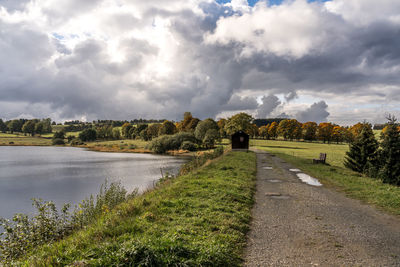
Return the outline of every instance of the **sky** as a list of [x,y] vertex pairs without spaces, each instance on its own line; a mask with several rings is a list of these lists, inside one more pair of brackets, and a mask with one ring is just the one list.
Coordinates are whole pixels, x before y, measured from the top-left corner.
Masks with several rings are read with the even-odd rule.
[[228,117],[238,112],[247,112],[256,118],[285,117],[295,118],[302,122],[311,121],[323,122],[328,121],[346,126],[366,120],[372,123],[383,123],[388,114],[400,115],[400,0],[342,0],[320,1],[292,0],[275,1],[155,0],[0,0],[0,119],[52,117],[55,121],[76,120],[153,118],[160,119],[181,120],[184,112],[189,111],[199,119]]

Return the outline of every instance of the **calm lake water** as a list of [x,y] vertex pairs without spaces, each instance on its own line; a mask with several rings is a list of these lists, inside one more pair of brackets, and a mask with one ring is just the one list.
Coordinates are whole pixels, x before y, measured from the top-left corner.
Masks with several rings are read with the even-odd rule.
[[182,158],[144,154],[112,153],[94,152],[79,148],[63,147],[14,147],[0,146],[0,217],[11,218],[14,214],[19,212],[28,213],[33,211],[31,198],[40,198],[54,201],[59,208],[64,203],[77,203],[93,194],[97,194],[102,183],[107,179],[111,181],[119,181],[129,192],[136,188],[143,190],[152,186],[154,181],[161,177],[161,171],[176,174],[186,159]]

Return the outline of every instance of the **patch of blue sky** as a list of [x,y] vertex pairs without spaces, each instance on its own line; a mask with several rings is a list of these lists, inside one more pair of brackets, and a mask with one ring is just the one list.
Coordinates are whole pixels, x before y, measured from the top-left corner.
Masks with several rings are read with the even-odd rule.
[[[268,2],[270,6],[273,5],[279,5],[285,0],[269,0]],[[254,6],[256,3],[260,1],[261,0],[248,0],[248,2],[250,6]],[[232,1],[230,0],[216,0],[216,2],[221,4],[222,3],[227,3]],[[308,2],[325,2],[330,1],[332,0],[308,0]]]
[[52,36],[57,39],[59,40],[63,40],[65,37],[64,36],[57,33],[52,33]]

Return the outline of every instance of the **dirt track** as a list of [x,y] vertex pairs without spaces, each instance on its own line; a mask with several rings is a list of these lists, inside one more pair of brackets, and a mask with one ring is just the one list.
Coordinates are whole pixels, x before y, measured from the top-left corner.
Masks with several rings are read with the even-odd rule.
[[[400,218],[382,213],[374,208],[360,203],[359,201],[347,198],[343,194],[327,188],[312,186],[302,182],[298,179],[295,173],[288,171],[293,167],[278,158],[257,150],[257,183],[256,202],[252,212],[253,218],[246,253],[245,266],[400,266]],[[269,169],[263,167],[273,167]]]

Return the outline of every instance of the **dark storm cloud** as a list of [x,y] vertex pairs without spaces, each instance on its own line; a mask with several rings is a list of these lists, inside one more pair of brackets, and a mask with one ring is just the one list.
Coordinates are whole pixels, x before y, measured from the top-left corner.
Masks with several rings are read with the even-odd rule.
[[328,105],[324,101],[320,101],[311,105],[310,107],[305,110],[300,112],[296,115],[296,119],[303,123],[309,121],[316,122],[318,123],[327,121],[327,117],[329,116],[329,112],[327,112]]
[[270,96],[264,96],[262,99],[262,104],[258,107],[257,112],[257,118],[267,118],[275,109],[277,107],[281,104],[281,102],[278,97],[277,97],[273,95],[268,95]]
[[[61,118],[72,118],[86,116],[90,119],[105,118],[128,119],[134,117],[178,119],[186,110],[201,118],[212,117],[226,111],[250,110],[258,117],[267,117],[281,104],[276,94],[284,95],[287,103],[278,112],[288,113],[283,109],[295,99],[300,100],[302,94],[325,93],[346,99],[357,98],[399,101],[400,37],[399,23],[388,13],[398,14],[400,10],[385,9],[386,15],[356,23],[348,18],[362,17],[363,12],[349,15],[342,10],[331,12],[320,3],[312,4],[299,0],[273,8],[259,6],[250,12],[238,12],[230,7],[207,1],[192,2],[175,0],[167,1],[119,1],[120,5],[107,6],[105,1],[48,1],[41,8],[43,21],[34,16],[30,20],[23,17],[19,19],[5,17],[0,19],[0,100],[8,110],[23,108],[22,114],[56,114]],[[326,120],[329,115],[326,102],[321,101],[296,115],[301,120]],[[0,1],[0,5],[10,10],[18,9],[30,14],[25,1]],[[262,105],[257,105],[256,97],[264,96]],[[304,10],[308,12],[308,16],[302,16]],[[34,1],[40,8],[42,2]]]
[[31,1],[29,0],[0,0],[0,8],[1,6],[12,12],[17,11],[15,10],[20,10],[24,9],[25,5]]

